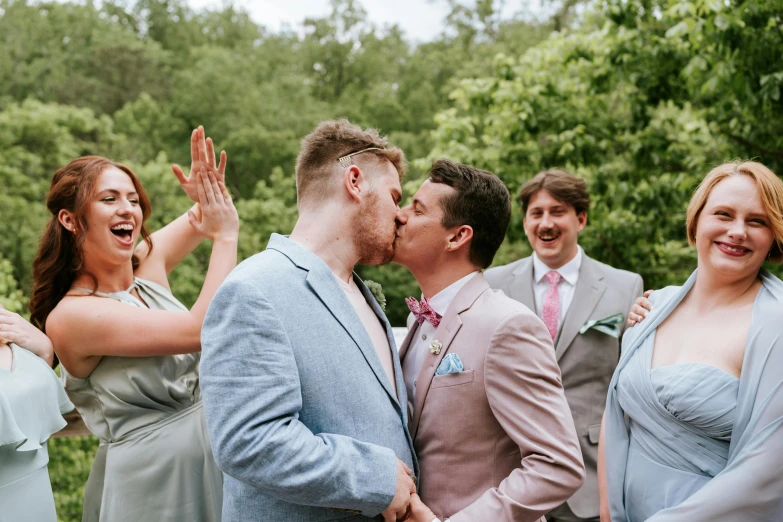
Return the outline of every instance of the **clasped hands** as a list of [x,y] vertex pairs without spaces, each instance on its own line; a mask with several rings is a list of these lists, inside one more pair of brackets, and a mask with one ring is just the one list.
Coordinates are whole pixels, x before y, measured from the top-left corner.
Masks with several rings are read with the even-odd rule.
[[382,514],[384,522],[396,522],[400,521],[415,522],[432,522],[436,517],[428,507],[424,505],[419,496],[417,495],[415,482],[411,476],[412,472],[405,463],[398,459],[397,462],[397,485],[395,495],[390,505]]

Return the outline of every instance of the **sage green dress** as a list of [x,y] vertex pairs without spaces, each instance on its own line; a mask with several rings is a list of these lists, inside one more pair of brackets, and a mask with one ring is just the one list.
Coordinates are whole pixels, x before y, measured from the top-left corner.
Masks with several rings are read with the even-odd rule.
[[[146,357],[104,356],[88,378],[77,378],[62,370],[66,390],[90,431],[101,440],[84,493],[83,522],[139,522],[144,521],[189,522],[220,522],[222,505],[222,475],[213,458],[204,418],[199,383],[199,353],[181,355]],[[126,291],[97,295],[117,300],[132,306],[164,310],[187,311],[168,290],[153,282],[136,278],[132,287]],[[127,331],[128,336],[144,336],[145,331]],[[143,303],[129,292],[135,288]],[[125,326],[120,323],[115,326],[121,330]]]
[[73,407],[52,369],[36,355],[14,344],[10,344],[13,355],[11,370],[0,369],[0,522],[56,522],[55,504],[47,468],[49,459],[46,440],[67,425],[61,414],[71,411]]

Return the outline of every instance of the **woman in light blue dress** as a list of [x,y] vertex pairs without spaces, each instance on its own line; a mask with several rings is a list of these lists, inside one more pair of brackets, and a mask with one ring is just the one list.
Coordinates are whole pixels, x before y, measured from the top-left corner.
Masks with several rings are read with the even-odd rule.
[[55,504],[47,468],[48,460],[47,439],[67,425],[62,415],[74,409],[51,366],[53,359],[52,344],[46,336],[19,316],[0,307],[0,522],[56,522]]
[[[33,269],[32,318],[46,329],[60,360],[65,389],[90,431],[101,440],[85,490],[83,522],[159,521],[176,522],[219,522],[222,509],[222,475],[213,458],[205,425],[199,382],[200,329],[209,303],[217,288],[236,264],[238,216],[224,185],[225,154],[217,167],[213,148],[200,127],[192,134],[191,151],[193,162],[189,178],[176,165],[174,171],[186,193],[197,203],[187,213],[150,236],[144,227],[151,207],[137,176],[127,167],[99,157],[80,157],[56,172],[46,201],[52,217],[46,228]],[[190,311],[171,294],[167,277],[172,269],[205,238],[214,242],[204,286]]]
[[671,287],[652,293],[653,310],[639,325],[627,331],[623,340],[623,355],[610,385],[599,453],[605,460],[598,465],[601,488],[601,522],[731,522],[770,522],[783,520],[783,327],[783,283],[761,267],[765,260],[779,263],[783,258],[783,182],[759,162],[723,164],[709,173],[692,198],[687,215],[688,238],[698,251],[698,268],[682,287]]

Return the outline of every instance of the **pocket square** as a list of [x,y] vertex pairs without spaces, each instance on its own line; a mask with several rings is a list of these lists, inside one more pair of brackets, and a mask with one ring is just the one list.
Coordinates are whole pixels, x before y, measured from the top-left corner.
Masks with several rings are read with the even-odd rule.
[[464,369],[463,365],[457,354],[453,353],[449,353],[442,360],[435,373],[436,376],[458,373],[462,372]]
[[601,319],[590,320],[580,328],[579,333],[583,334],[592,328],[615,338],[619,338],[620,332],[620,325],[624,322],[625,318],[622,313],[618,313]]

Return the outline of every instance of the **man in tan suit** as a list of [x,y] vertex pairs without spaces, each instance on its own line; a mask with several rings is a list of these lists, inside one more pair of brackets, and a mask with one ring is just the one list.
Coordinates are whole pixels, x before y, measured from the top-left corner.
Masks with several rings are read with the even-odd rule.
[[562,380],[578,434],[586,469],[586,480],[581,489],[563,505],[552,511],[546,518],[551,522],[599,522],[599,500],[597,476],[597,446],[608,386],[620,356],[620,340],[625,327],[624,315],[642,292],[642,279],[638,274],[616,269],[589,258],[578,245],[578,235],[586,226],[589,197],[584,181],[563,171],[551,170],[538,174],[521,189],[520,198],[523,210],[525,232],[534,250],[533,255],[510,264],[486,270],[486,278],[490,285],[535,311],[544,321],[555,344],[555,352],[562,375]]
[[494,174],[468,166],[441,160],[434,163],[428,179],[413,198],[412,204],[400,211],[394,261],[407,267],[417,279],[424,297],[421,303],[410,297],[408,301],[415,318],[399,353],[411,411],[410,431],[420,466],[419,494],[411,499],[411,519],[417,522],[534,522],[570,497],[583,483],[584,469],[575,430],[562,387],[551,338],[539,318],[529,308],[490,288],[480,270],[489,266],[504,237],[510,218],[510,200],[507,189]]

